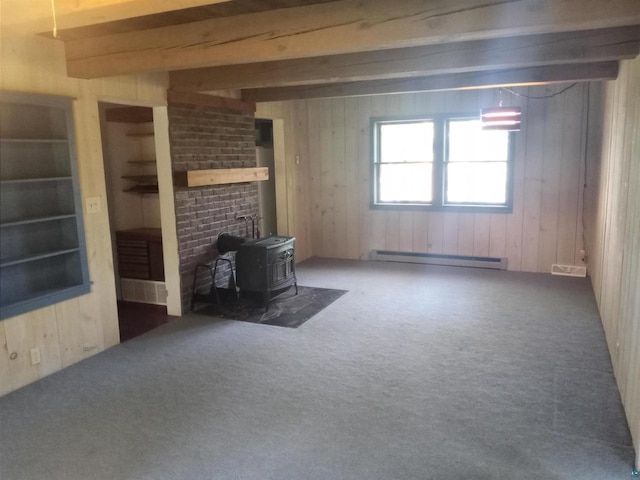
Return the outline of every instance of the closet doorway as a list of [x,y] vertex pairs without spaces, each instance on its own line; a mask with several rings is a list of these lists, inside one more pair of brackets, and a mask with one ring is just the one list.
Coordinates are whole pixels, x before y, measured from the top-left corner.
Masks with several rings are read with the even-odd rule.
[[163,252],[163,233],[153,112],[152,107],[132,106],[101,102],[99,106],[107,197],[113,256],[113,260],[121,342],[126,341],[176,318],[167,314],[167,288],[165,280],[165,264]]

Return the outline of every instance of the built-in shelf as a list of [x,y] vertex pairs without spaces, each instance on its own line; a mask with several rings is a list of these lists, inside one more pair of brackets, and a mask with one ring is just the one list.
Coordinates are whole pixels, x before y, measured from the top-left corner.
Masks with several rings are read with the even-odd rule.
[[139,166],[156,165],[156,160],[131,160],[127,162],[127,163]]
[[16,265],[40,260],[61,255],[78,252],[80,250],[77,248],[73,248],[71,249],[58,250],[50,252],[46,252],[38,254],[29,255],[21,257],[17,257],[0,260],[0,267],[4,267]]
[[149,194],[155,194],[159,193],[157,175],[123,175],[122,178],[131,181],[137,182],[138,184],[130,188],[125,189],[122,191],[128,193]]
[[159,193],[158,185],[141,184],[130,188],[122,190],[126,193],[151,194],[155,194]]
[[157,182],[157,175],[123,175],[122,178],[125,179],[135,181],[142,183],[148,183]]
[[89,292],[90,286],[84,239],[84,229],[76,160],[72,105],[73,99],[62,97],[3,92],[0,101],[0,144],[2,159],[2,176],[0,180],[0,238],[2,245],[0,264],[0,319],[5,319],[63,301]]
[[47,216],[35,217],[27,218],[23,218],[19,220],[4,222],[0,223],[0,228],[10,227],[35,223],[45,222],[58,220],[77,217],[75,213],[71,214],[67,214]]
[[58,139],[36,138],[0,138],[0,143],[22,143],[26,144],[43,143],[59,143],[64,144],[68,143],[68,139]]
[[[157,175],[146,175],[139,174],[135,175],[123,175],[122,178],[128,180],[138,182],[138,185],[122,190],[126,193],[147,194],[155,194],[159,193],[157,182]],[[155,160],[141,160],[129,160],[127,163],[139,168],[144,167],[151,167],[157,165]],[[131,132],[126,134],[126,136],[140,139],[145,138],[149,138],[154,136],[154,132]]]
[[214,185],[251,182],[256,181],[264,181],[269,179],[268,167],[251,167],[249,168],[215,169],[191,170],[184,172],[178,172],[174,174],[174,180],[177,185],[184,185],[191,187]]
[[153,137],[155,133],[151,132],[133,132],[131,133],[127,133],[126,136],[129,137],[141,138],[148,137]]
[[63,177],[54,177],[32,178],[21,179],[7,180],[1,180],[0,185],[22,184],[25,183],[49,182],[64,181],[69,181],[73,178],[69,176],[65,176]]
[[9,307],[5,307],[13,310],[22,311],[29,311],[31,305],[34,301],[33,297],[36,296],[39,302],[48,305],[60,302],[64,300],[76,297],[80,295],[88,293],[90,289],[89,285],[82,284],[80,285],[68,285],[56,288],[38,290],[30,293],[30,295],[23,291],[16,301]]

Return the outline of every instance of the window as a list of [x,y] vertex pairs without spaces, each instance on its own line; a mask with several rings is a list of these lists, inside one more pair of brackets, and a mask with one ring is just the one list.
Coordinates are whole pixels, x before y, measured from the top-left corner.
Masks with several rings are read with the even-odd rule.
[[506,131],[482,131],[479,118],[468,116],[437,116],[432,118],[408,119],[376,119],[372,120],[373,160],[372,207],[407,207],[425,209],[492,212],[511,212],[511,181],[513,154],[513,134]]

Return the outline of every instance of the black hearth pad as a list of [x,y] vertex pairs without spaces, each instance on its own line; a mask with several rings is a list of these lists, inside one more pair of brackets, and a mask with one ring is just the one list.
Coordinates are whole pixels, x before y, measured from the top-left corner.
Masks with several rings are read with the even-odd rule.
[[270,301],[269,310],[265,312],[261,302],[261,295],[242,298],[234,302],[229,302],[219,305],[209,305],[199,310],[198,313],[227,319],[291,328],[297,328],[346,293],[346,290],[339,290],[298,286],[299,293],[295,296],[295,289],[291,288]]

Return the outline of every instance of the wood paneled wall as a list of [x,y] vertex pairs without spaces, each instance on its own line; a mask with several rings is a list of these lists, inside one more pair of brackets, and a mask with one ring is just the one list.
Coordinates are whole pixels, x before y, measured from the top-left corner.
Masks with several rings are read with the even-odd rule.
[[[582,265],[582,192],[586,136],[586,84],[579,84],[561,95],[545,100],[523,98],[503,92],[504,105],[520,105],[523,109],[523,130],[517,134],[513,214],[410,212],[370,210],[370,118],[383,116],[426,115],[437,113],[478,113],[481,107],[498,105],[497,90],[478,90],[307,100],[259,104],[257,115],[285,119],[285,140],[290,216],[289,232],[297,236],[304,249],[303,258],[313,255],[327,257],[366,259],[372,249],[413,252],[502,257],[508,258],[509,269],[536,272],[549,272],[553,263]],[[545,87],[518,88],[518,92],[533,96],[542,96],[560,91],[564,85]]]
[[[640,470],[640,57],[632,61],[622,62],[618,80],[592,90],[590,109],[595,119],[590,137],[594,139],[588,146],[588,166],[585,221],[590,273],[603,324],[616,377],[636,448],[636,465]],[[597,90],[605,90],[603,103]]]
[[[105,202],[106,192],[99,120],[98,100],[154,105],[166,104],[167,75],[156,74],[133,77],[119,77],[89,81],[67,78],[63,44],[58,41],[38,37],[28,38],[3,38],[0,53],[0,89],[75,97],[74,110],[81,191],[83,197],[99,195],[102,199],[102,212],[84,216],[92,293],[0,322],[0,396],[119,343],[115,287],[108,213]],[[41,364],[34,366],[30,364],[30,350],[36,346],[41,350]]]

